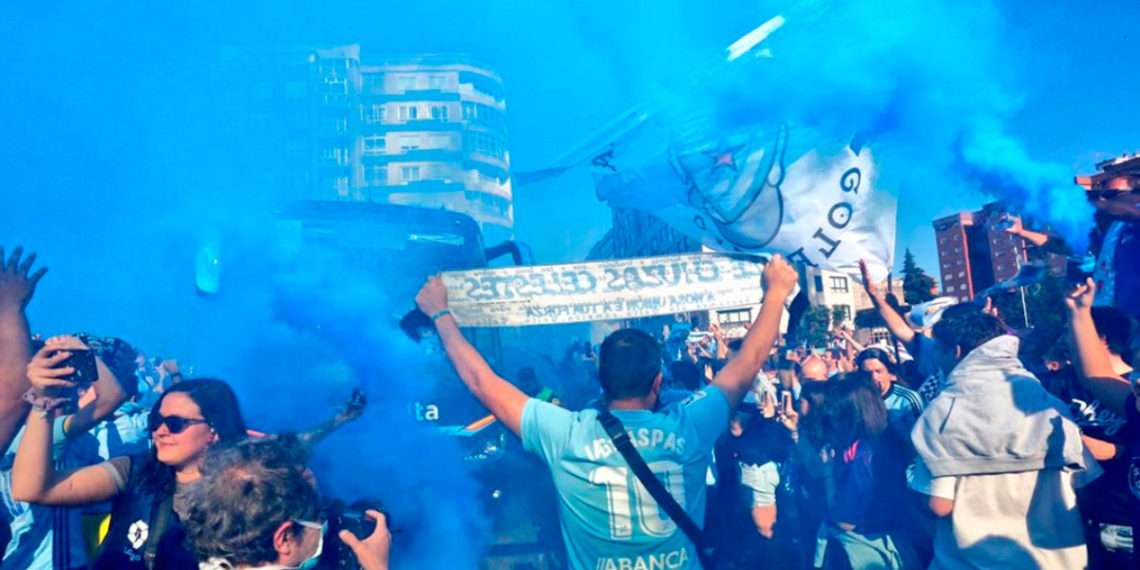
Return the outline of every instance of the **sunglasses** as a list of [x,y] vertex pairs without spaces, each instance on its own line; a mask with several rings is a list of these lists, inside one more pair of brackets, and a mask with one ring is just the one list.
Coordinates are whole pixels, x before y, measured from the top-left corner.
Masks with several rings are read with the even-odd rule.
[[178,434],[182,432],[190,426],[196,424],[209,424],[206,420],[202,419],[186,418],[178,416],[163,416],[156,412],[151,412],[148,418],[148,426],[151,433],[155,432],[160,426],[165,425],[170,433],[174,434]]

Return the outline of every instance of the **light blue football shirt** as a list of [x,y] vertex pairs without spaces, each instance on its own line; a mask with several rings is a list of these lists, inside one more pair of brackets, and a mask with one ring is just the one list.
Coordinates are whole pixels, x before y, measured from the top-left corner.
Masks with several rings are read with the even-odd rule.
[[[595,408],[574,412],[531,398],[524,408],[520,434],[525,448],[538,454],[550,467],[560,503],[560,520],[571,567],[577,570],[672,570],[700,568],[692,543],[659,506],[629,468],[600,423]],[[715,442],[727,429],[730,409],[726,397],[718,388],[710,386],[660,411],[613,411],[628,430],[633,445],[698,526],[703,524],[706,498],[706,475]]]

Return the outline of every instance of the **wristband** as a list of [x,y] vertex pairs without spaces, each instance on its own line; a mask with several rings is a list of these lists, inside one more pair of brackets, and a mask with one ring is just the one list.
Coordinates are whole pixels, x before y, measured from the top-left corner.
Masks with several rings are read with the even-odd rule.
[[39,394],[35,388],[30,388],[22,396],[23,401],[31,405],[32,409],[44,417],[49,418],[54,416],[56,411],[69,402],[68,398],[54,398]]
[[430,316],[431,321],[434,323],[439,319],[445,316],[453,314],[449,309],[443,309],[438,311]]

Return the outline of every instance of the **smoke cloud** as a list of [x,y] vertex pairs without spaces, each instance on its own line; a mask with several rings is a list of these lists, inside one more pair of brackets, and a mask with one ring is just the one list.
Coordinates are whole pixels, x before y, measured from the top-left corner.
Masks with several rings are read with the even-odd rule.
[[[33,248],[51,269],[30,309],[34,327],[45,335],[77,329],[124,337],[154,356],[177,357],[200,373],[220,376],[236,384],[251,425],[268,431],[309,428],[334,412],[355,386],[363,386],[372,402],[364,418],[333,437],[318,450],[317,475],[330,495],[379,497],[412,532],[396,538],[405,568],[473,568],[487,540],[486,514],[457,445],[417,425],[410,409],[432,392],[462,387],[429,356],[394,330],[394,319],[412,306],[401,276],[374,274],[344,260],[316,263],[290,256],[277,235],[274,211],[287,200],[268,173],[288,170],[257,131],[246,129],[248,110],[234,101],[250,78],[225,72],[226,57],[257,61],[275,50],[360,43],[365,61],[409,53],[468,53],[500,72],[507,88],[511,157],[515,171],[542,168],[614,117],[640,103],[680,118],[699,113],[712,129],[785,121],[806,125],[842,143],[856,137],[873,147],[879,164],[878,186],[900,192],[900,240],[919,234],[928,244],[932,217],[976,206],[983,195],[1004,199],[1080,244],[1091,220],[1069,165],[1040,161],[1012,123],[1031,100],[1021,86],[1049,66],[1003,3],[935,0],[654,2],[542,2],[434,0],[407,2],[334,1],[317,3],[258,0],[143,6],[106,2],[12,4],[0,26],[9,47],[0,58],[0,117],[7,143],[0,157],[0,191],[4,213],[0,242]],[[516,231],[541,263],[581,259],[609,226],[610,212],[595,200],[591,181],[570,176],[553,186],[515,189]],[[200,295],[195,288],[195,260],[205,243],[215,248],[222,267],[217,295]],[[728,63],[726,47],[776,15],[784,21],[754,48]],[[273,122],[287,111],[270,107],[259,109]],[[505,363],[508,376],[523,363]]]

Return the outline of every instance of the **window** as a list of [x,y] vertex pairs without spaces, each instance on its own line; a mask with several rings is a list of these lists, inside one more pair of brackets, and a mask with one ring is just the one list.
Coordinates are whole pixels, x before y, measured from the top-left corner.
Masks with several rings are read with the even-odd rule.
[[364,147],[363,152],[367,155],[375,155],[385,153],[386,149],[386,140],[384,136],[380,135],[373,135],[364,138]]
[[448,119],[448,107],[445,105],[432,105],[430,109],[431,118],[434,120],[447,121]]
[[953,293],[955,290],[955,286],[951,285],[948,285],[946,288],[946,292],[949,293]]
[[347,196],[349,188],[349,180],[348,176],[339,176],[335,179],[334,184],[336,191],[339,196]]
[[363,121],[370,124],[381,123],[384,121],[386,108],[381,104],[374,104],[363,108]]
[[462,102],[462,117],[464,121],[473,121],[476,116],[476,107],[474,103],[470,102]]
[[838,314],[839,318],[836,324],[846,322],[850,320],[851,316],[851,307],[847,305],[834,305],[834,311]]
[[956,275],[960,278],[964,278],[965,277],[965,273],[964,271],[961,271]]
[[418,107],[412,103],[407,105],[399,105],[398,110],[398,117],[400,121],[404,122],[418,119]]
[[830,276],[830,282],[831,290],[835,292],[849,292],[848,280],[847,277],[841,276]]
[[413,90],[416,88],[417,78],[413,75],[403,75],[395,77],[396,89],[404,91]]
[[421,179],[421,171],[420,166],[403,166],[401,169],[401,180],[405,182],[417,181]]
[[445,75],[432,75],[428,77],[428,85],[430,89],[441,89],[445,88],[448,82],[447,79],[449,78]]
[[745,309],[718,311],[718,321],[722,324],[730,325],[741,324],[747,324],[752,322],[752,310],[746,307]]
[[464,143],[464,147],[465,151],[486,155],[500,160],[504,160],[506,155],[504,147],[496,138],[483,133],[471,133],[465,136]]
[[365,169],[365,183],[369,186],[383,186],[387,184],[387,167],[382,165],[374,165]]
[[817,294],[823,292],[823,281],[821,275],[814,275],[814,283]]

